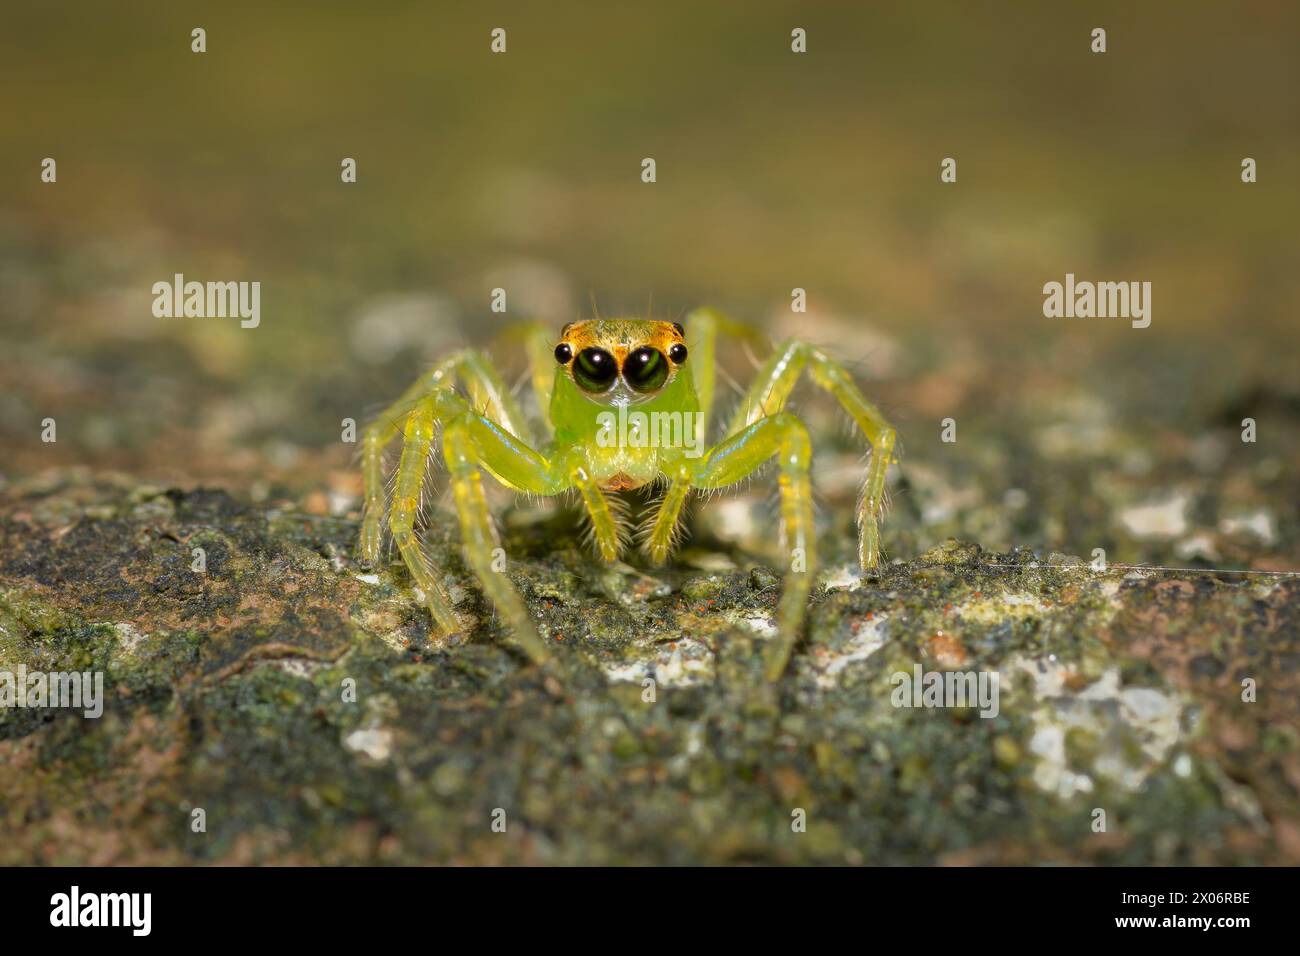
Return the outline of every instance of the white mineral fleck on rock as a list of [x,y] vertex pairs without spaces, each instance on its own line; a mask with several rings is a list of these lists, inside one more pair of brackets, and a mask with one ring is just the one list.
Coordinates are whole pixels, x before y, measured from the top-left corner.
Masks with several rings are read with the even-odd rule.
[[1143,538],[1169,538],[1182,536],[1188,532],[1187,510],[1190,500],[1187,494],[1179,492],[1162,499],[1128,507],[1120,511],[1120,519],[1125,528],[1133,535]]
[[359,729],[344,737],[343,744],[347,749],[358,753],[362,753],[374,760],[379,761],[387,759],[391,751],[393,740],[393,735],[391,731],[381,728]]
[[1262,509],[1246,514],[1239,514],[1226,517],[1220,521],[1219,527],[1220,531],[1226,534],[1246,533],[1252,535],[1266,545],[1276,544],[1277,533],[1274,521],[1270,513]]
[[296,677],[309,680],[314,674],[327,666],[324,662],[310,660],[302,658],[287,658],[268,662],[270,666]]
[[128,655],[132,654],[146,641],[146,636],[140,632],[129,622],[118,622],[113,625],[116,632],[120,649]]
[[884,645],[887,638],[887,615],[877,615],[869,619],[861,620],[855,624],[852,634],[841,649],[818,659],[820,671],[817,678],[818,684],[825,688],[835,687],[838,679],[837,675],[850,665],[867,659]]
[[686,637],[677,639],[675,648],[665,645],[655,645],[649,657],[605,666],[603,671],[610,682],[628,682],[640,684],[648,677],[654,679],[657,685],[667,687],[684,687],[707,682],[713,678],[713,654],[706,644],[693,638]]
[[[1119,668],[1106,669],[1097,679],[1077,691],[1070,688],[1072,670],[1046,658],[1019,658],[1006,670],[1030,677],[1031,711],[1034,727],[1028,748],[1038,759],[1032,775],[1037,786],[1064,799],[1093,789],[1093,775],[1102,777],[1130,791],[1136,791],[1165,760],[1180,738],[1183,703],[1175,694],[1149,687],[1121,687]],[[1090,766],[1072,766],[1065,742],[1072,730],[1083,731],[1098,749]]]
[[1039,617],[1051,611],[1038,594],[1026,592],[1005,592],[961,602],[953,608],[953,613],[959,621],[970,624],[995,625],[1008,619],[1027,620]]
[[858,565],[845,564],[829,569],[826,573],[824,580],[824,587],[828,590],[843,590],[852,591],[861,586],[862,578],[862,570]]
[[1179,541],[1175,546],[1175,553],[1181,560],[1189,560],[1200,558],[1211,561],[1218,561],[1220,556],[1213,536],[1205,532],[1198,532]]
[[1120,692],[1121,709],[1131,726],[1139,730],[1143,749],[1154,763],[1162,762],[1178,738],[1181,706],[1173,697],[1161,691],[1150,688],[1126,688]]

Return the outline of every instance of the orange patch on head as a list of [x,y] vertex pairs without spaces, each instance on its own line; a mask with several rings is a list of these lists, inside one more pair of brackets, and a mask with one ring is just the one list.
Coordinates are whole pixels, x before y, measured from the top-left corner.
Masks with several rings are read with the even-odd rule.
[[570,344],[575,355],[588,348],[602,348],[616,356],[620,364],[631,351],[644,346],[653,347],[666,354],[673,344],[684,343],[684,334],[674,322],[656,320],[616,319],[612,320],[591,319],[571,323],[562,328],[558,344],[565,343]]

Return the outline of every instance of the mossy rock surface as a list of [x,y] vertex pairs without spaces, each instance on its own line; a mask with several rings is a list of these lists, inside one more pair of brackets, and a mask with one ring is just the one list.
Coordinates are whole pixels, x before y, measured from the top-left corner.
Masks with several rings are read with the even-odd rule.
[[[221,490],[152,487],[108,474],[72,471],[10,484],[0,512],[0,669],[103,671],[106,697],[98,720],[67,708],[0,708],[2,863],[1294,863],[1300,860],[1297,788],[1300,777],[1300,580],[1094,569],[1069,556],[987,552],[957,540],[863,578],[850,571],[851,538],[830,552],[789,674],[775,687],[762,681],[762,646],[769,638],[780,578],[759,559],[704,536],[668,570],[595,563],[566,513],[503,516],[509,571],[555,654],[555,667],[539,672],[510,649],[456,554],[451,521],[435,511],[427,538],[468,626],[457,639],[437,640],[399,565],[368,573],[352,563],[356,521],[246,501]],[[998,673],[998,716],[982,718],[976,708],[896,708],[894,673],[923,671]],[[204,551],[206,571],[192,570],[196,547]],[[1256,700],[1243,701],[1243,680],[1255,683]]]

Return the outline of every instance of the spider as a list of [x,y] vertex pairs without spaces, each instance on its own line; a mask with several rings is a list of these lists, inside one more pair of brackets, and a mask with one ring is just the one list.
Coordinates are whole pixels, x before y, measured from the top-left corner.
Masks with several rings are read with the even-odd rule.
[[[631,542],[619,493],[658,482],[664,489],[656,510],[641,531],[641,548],[651,564],[665,563],[677,541],[682,510],[692,492],[726,488],[749,477],[774,456],[778,464],[782,539],[791,556],[777,612],[777,633],[764,656],[767,679],[776,681],[783,674],[803,620],[816,566],[810,474],[812,448],[807,427],[784,406],[804,369],[848,412],[872,448],[857,512],[860,567],[870,571],[879,561],[879,516],[896,433],[841,365],[817,348],[793,339],[772,350],[716,444],[705,447],[715,395],[715,353],[721,336],[745,342],[766,341],[760,334],[712,309],[698,309],[682,323],[646,319],[582,320],[564,326],[557,343],[539,323],[519,329],[547,435],[541,443],[499,374],[480,350],[462,350],[435,365],[363,431],[364,514],[358,547],[363,564],[374,566],[380,558],[385,512],[392,539],[440,632],[462,631],[448,595],[425,556],[416,528],[426,470],[439,430],[466,561],[524,653],[539,665],[550,656],[519,595],[504,573],[481,479],[483,471],[514,491],[549,497],[575,489],[588,518],[595,549],[604,561],[615,561]],[[400,434],[403,445],[388,504],[382,452]]]

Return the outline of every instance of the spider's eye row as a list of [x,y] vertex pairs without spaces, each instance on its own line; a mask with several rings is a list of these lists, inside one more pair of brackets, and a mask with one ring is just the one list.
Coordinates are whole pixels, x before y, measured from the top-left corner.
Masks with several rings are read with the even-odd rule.
[[630,353],[624,361],[623,370],[623,377],[633,389],[643,392],[655,391],[664,385],[669,373],[669,367],[662,352],[650,347],[641,347]]
[[562,343],[556,346],[554,353],[557,362],[561,364],[566,364],[572,359],[573,355],[572,349],[570,345],[566,343]]
[[618,372],[616,360],[612,354],[600,348],[588,348],[579,353],[573,367],[573,375],[578,385],[588,392],[605,392],[615,381]]
[[688,356],[688,352],[687,347],[679,343],[670,347],[669,352],[669,357],[675,365],[680,365],[685,362]]

